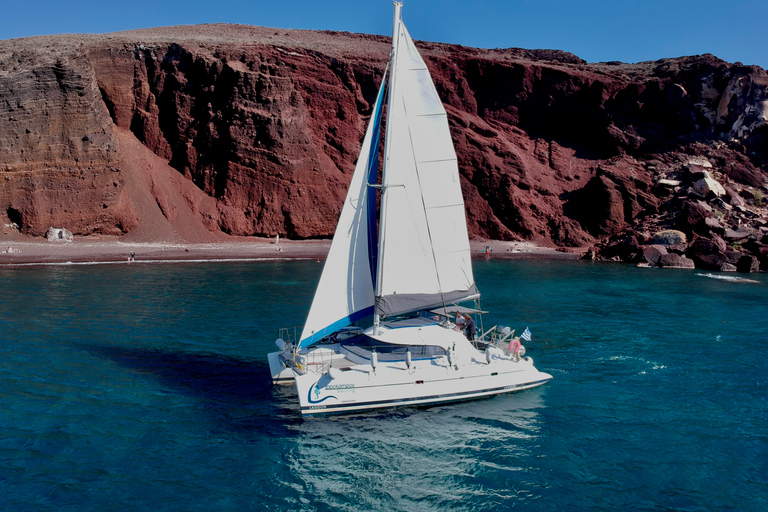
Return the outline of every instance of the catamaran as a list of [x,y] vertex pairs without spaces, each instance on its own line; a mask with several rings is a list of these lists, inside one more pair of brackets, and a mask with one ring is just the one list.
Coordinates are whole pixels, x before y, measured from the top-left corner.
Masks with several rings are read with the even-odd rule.
[[[268,355],[273,382],[295,384],[302,415],[345,413],[385,407],[424,405],[480,398],[536,387],[552,379],[549,374],[538,371],[510,327],[494,326],[476,336],[471,328],[461,331],[454,320],[459,316],[473,320],[483,313],[479,306],[480,296],[473,275],[469,241],[457,162],[446,113],[427,68],[401,18],[402,2],[394,2],[392,50],[330,248],[303,330],[281,329],[276,343],[279,350]],[[381,119],[387,93],[382,182],[377,184]],[[377,232],[377,191],[381,193]]]

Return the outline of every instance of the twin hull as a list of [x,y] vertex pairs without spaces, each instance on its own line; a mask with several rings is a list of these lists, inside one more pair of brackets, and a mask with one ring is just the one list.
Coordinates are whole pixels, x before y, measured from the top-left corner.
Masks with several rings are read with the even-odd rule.
[[553,376],[536,370],[530,357],[516,361],[509,359],[496,359],[489,363],[479,362],[456,367],[443,363],[439,358],[417,362],[409,369],[404,363],[380,365],[374,371],[371,366],[360,365],[342,372],[331,379],[332,372],[321,375],[312,373],[296,375],[295,380],[302,414],[307,415],[349,412],[388,407],[434,404],[479,398],[536,387],[550,380]]

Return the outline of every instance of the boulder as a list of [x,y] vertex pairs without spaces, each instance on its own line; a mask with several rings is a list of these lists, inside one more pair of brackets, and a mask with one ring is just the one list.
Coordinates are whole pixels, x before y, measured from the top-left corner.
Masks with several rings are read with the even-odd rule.
[[688,258],[675,253],[668,253],[661,256],[656,265],[663,268],[668,268],[691,269],[695,268],[694,262]]
[[758,259],[760,264],[760,270],[763,271],[768,271],[768,249],[760,252],[757,256]]
[[693,182],[703,179],[707,178],[711,178],[709,171],[711,168],[711,164],[708,168],[694,163],[693,164],[689,162],[686,167],[684,176],[688,181]]
[[718,197],[713,199],[709,201],[710,204],[720,210],[727,212],[733,211],[733,206],[722,198]]
[[712,215],[712,209],[707,205],[698,201],[689,201],[684,204],[681,212],[676,219],[676,225],[679,230],[689,233],[694,232],[698,232],[701,234],[707,234],[708,230],[705,224],[705,219]]
[[689,246],[687,243],[682,243],[684,244],[679,244],[666,246],[668,252],[671,253],[675,253],[680,255],[684,255],[687,250]]
[[624,262],[634,262],[639,261],[642,257],[643,251],[635,236],[631,235],[620,240],[614,241],[604,248],[600,253],[603,258],[608,259],[617,257]]
[[736,192],[730,188],[726,188],[726,198],[732,206],[740,206],[744,207],[745,203],[744,199]]
[[725,244],[718,236],[711,239],[700,237],[695,240],[689,247],[686,253],[687,257],[694,261],[696,267],[708,270],[721,270],[724,264],[729,264],[725,254],[726,248]]
[[768,251],[768,246],[764,243],[751,239],[749,239],[742,243],[741,248],[753,255],[758,256],[763,252]]
[[730,229],[724,230],[723,234],[723,238],[731,242],[735,242],[741,240],[747,239],[753,232],[750,230],[740,227],[736,229]]
[[728,263],[730,263],[736,265],[745,253],[739,251],[733,250],[726,250],[725,253]]
[[721,235],[726,232],[725,228],[716,218],[712,217],[707,217],[709,218],[704,219],[704,226],[711,232]]
[[717,181],[710,177],[705,177],[693,183],[692,187],[694,191],[704,197],[707,197],[711,195],[718,197],[724,196],[726,193],[725,189]]
[[710,238],[712,242],[716,245],[721,253],[725,253],[728,249],[728,245],[727,244],[723,239],[716,235],[712,235]]
[[692,157],[687,160],[687,165],[689,169],[693,170],[698,167],[705,169],[710,169],[713,167],[711,163],[707,158],[703,157]]
[[666,247],[663,245],[655,244],[651,244],[653,245],[648,245],[643,248],[643,255],[647,262],[652,265],[657,265],[661,257],[668,254]]
[[584,187],[570,194],[570,198],[564,206],[564,213],[573,218],[587,231],[594,236],[614,235],[626,227],[625,216],[625,202],[618,185],[607,176],[602,174],[594,177],[586,183]]
[[738,261],[736,265],[736,271],[744,273],[757,272],[760,267],[760,263],[757,257],[750,255],[743,255]]
[[728,177],[737,182],[757,187],[761,186],[763,181],[763,177],[759,169],[754,167],[750,162],[731,162],[723,168],[723,171]]

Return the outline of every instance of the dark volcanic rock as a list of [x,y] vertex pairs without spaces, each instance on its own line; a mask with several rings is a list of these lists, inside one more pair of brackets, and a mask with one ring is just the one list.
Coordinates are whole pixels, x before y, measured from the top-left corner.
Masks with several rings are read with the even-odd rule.
[[660,267],[665,268],[692,269],[696,267],[693,261],[685,257],[675,253],[668,253],[661,255],[656,264]]
[[645,259],[649,264],[658,266],[660,261],[662,257],[668,254],[666,246],[662,245],[655,245],[651,244],[644,247],[643,255]]
[[686,233],[697,233],[705,235],[709,233],[710,229],[707,224],[707,220],[712,214],[711,208],[697,201],[691,201],[685,203],[681,213],[677,218],[676,225],[678,229]]
[[636,262],[641,260],[643,256],[643,250],[635,236],[629,234],[629,236],[613,242],[606,246],[600,253],[601,258],[612,259],[617,258],[621,261],[626,262]]
[[748,273],[752,272],[756,272],[760,269],[760,264],[758,258],[754,256],[750,255],[744,255],[737,261],[736,268],[738,272]]
[[689,247],[685,255],[695,263],[696,267],[708,270],[723,270],[725,265],[730,265],[727,257],[725,253],[726,249],[725,243],[718,236],[711,239],[700,237],[695,240]]

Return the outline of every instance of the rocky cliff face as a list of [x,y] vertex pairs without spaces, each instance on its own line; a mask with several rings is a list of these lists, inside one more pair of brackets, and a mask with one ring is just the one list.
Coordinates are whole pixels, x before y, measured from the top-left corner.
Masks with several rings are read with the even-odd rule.
[[[57,36],[0,41],[0,210],[25,233],[42,234],[52,225],[65,226],[76,234],[132,232],[147,216],[136,208],[135,191],[127,185],[126,158],[116,132],[129,133],[187,180],[178,195],[150,190],[168,222],[177,196],[204,230],[240,235],[284,235],[301,238],[331,236],[389,51],[388,38],[340,33],[287,31],[226,24],[146,30],[99,36]],[[430,43],[419,44],[448,112],[459,161],[471,235],[476,238],[523,239],[559,246],[607,246],[630,235],[647,244],[659,229],[681,227],[689,238],[718,236],[718,232],[685,224],[686,204],[704,203],[724,230],[747,226],[755,242],[761,244],[768,149],[768,73],[757,67],[726,63],[709,55],[635,64],[587,64],[571,54],[556,51],[484,50]],[[726,187],[722,195],[694,189],[695,173],[705,162],[711,179]]]
[[7,217],[6,224],[15,223],[23,232],[42,235],[52,226],[65,225],[75,233],[124,233],[137,226],[139,221],[126,193],[118,162],[118,148],[113,131],[114,126],[100,94],[94,70],[89,58],[15,48],[7,43],[0,43],[0,128],[0,206]]

